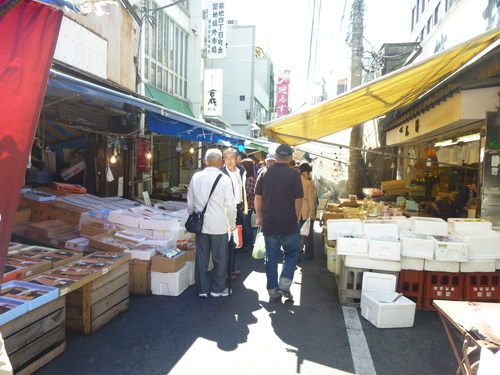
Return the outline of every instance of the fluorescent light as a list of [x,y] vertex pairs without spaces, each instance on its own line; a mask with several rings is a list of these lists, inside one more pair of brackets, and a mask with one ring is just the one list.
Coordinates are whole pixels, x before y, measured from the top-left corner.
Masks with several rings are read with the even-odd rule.
[[480,133],[476,133],[478,134],[473,134],[460,137],[459,137],[455,139],[450,139],[443,141],[438,142],[433,145],[436,147],[443,147],[453,145],[461,142],[465,143],[480,140]]

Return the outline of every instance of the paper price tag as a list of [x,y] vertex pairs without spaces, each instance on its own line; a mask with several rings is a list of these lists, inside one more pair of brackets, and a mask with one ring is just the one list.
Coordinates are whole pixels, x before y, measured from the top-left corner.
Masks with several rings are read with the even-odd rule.
[[60,289],[60,291],[59,295],[62,296],[63,296],[69,292],[69,287],[64,288]]
[[108,273],[109,269],[109,267],[104,268],[102,270],[102,274],[104,275]]

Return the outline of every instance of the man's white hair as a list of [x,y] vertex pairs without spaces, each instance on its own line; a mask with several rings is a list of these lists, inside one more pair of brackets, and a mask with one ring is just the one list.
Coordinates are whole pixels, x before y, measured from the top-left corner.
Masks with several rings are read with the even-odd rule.
[[211,164],[215,162],[220,159],[221,161],[222,159],[222,154],[220,150],[215,148],[213,149],[211,149],[207,150],[205,157],[207,163]]
[[230,147],[225,150],[224,151],[224,156],[225,156],[229,153],[234,155],[236,158],[238,155],[238,151],[234,148]]

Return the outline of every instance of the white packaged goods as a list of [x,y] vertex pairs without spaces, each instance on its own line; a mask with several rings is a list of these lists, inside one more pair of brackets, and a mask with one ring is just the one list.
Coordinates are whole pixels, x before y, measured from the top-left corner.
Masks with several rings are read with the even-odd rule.
[[368,241],[366,237],[361,233],[353,233],[351,234],[339,232],[338,235],[336,249],[337,254],[342,255],[347,255],[368,256]]
[[147,240],[142,243],[145,244],[156,245],[163,246],[169,248],[175,245],[176,241],[174,238],[170,237],[148,236]]
[[424,270],[426,271],[443,272],[450,272],[454,273],[459,272],[460,268],[460,264],[459,262],[447,261],[442,261],[426,259],[424,261]]
[[161,215],[163,216],[146,217],[140,221],[139,226],[141,228],[153,229],[158,230],[172,230],[179,227],[179,219]]
[[368,257],[378,259],[398,261],[401,259],[401,244],[397,238],[393,236],[387,235],[368,235]]
[[460,272],[468,273],[477,272],[495,272],[496,268],[496,261],[494,260],[470,260],[467,262],[460,263]]
[[195,284],[195,261],[186,261],[186,265],[190,268],[189,280],[189,284],[190,286]]
[[492,230],[492,223],[484,219],[478,218],[448,218],[448,229],[450,234],[453,234],[457,232],[474,230],[483,231],[487,231]]
[[156,247],[153,245],[138,244],[136,247],[124,250],[124,253],[127,253],[131,254],[131,258],[133,259],[146,260],[151,260],[152,257],[158,252]]
[[440,218],[418,217],[413,217],[413,216],[409,218],[410,224],[410,230],[414,232],[419,234],[438,235],[442,235],[444,236],[448,234],[448,223]]
[[487,260],[494,259],[500,259],[500,233],[493,230],[464,230],[455,233],[457,236],[468,244],[469,254],[468,253],[469,259],[483,259]]
[[343,259],[346,267],[357,268],[361,268],[377,270],[388,271],[394,271],[399,272],[401,269],[401,261],[394,261],[377,259],[373,259],[365,257],[346,255]]
[[396,221],[392,220],[364,220],[363,223],[363,233],[370,237],[372,235],[377,236],[386,235],[391,236],[397,239],[399,235],[399,230]]
[[401,268],[404,270],[412,270],[423,271],[424,267],[424,259],[420,258],[414,258],[410,257],[402,256],[401,261]]
[[143,215],[139,214],[126,210],[116,210],[118,211],[113,211],[109,213],[108,218],[109,221],[119,224],[121,224],[133,227],[139,227],[139,223],[144,217]]
[[401,250],[401,256],[429,259],[433,259],[436,245],[434,241],[427,235],[421,234],[417,234],[408,230],[403,230],[400,232]]
[[431,235],[430,237],[435,243],[435,259],[439,261],[448,261],[465,262],[469,259],[468,256],[468,244],[460,238],[454,235]]
[[189,285],[191,268],[187,265],[184,265],[181,269],[174,273],[158,272],[151,272],[151,284],[152,294],[156,295],[175,296],[180,295],[183,291],[187,289]]
[[396,292],[396,276],[387,274],[367,272],[363,273],[362,291],[360,303],[361,311],[362,316],[378,328],[400,328],[413,327],[416,308],[416,304],[412,301]]
[[336,240],[337,238],[338,232],[347,233],[362,233],[362,223],[360,219],[328,219],[327,222],[327,240]]

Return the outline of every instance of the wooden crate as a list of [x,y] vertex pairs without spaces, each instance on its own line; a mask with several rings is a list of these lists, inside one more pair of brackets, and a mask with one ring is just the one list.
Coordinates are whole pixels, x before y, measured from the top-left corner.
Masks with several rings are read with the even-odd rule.
[[120,266],[76,290],[71,292],[67,295],[66,314],[66,326],[67,330],[79,333],[89,334],[93,333],[106,324],[128,309],[129,305],[129,262],[123,262]]
[[129,290],[130,294],[139,295],[151,295],[151,260],[141,260],[131,259],[129,262]]
[[66,349],[66,329],[65,331],[66,300],[64,296],[59,298],[28,312],[5,324],[0,326],[0,330],[5,341],[5,347],[14,370],[15,374],[31,374],[47,363]]

